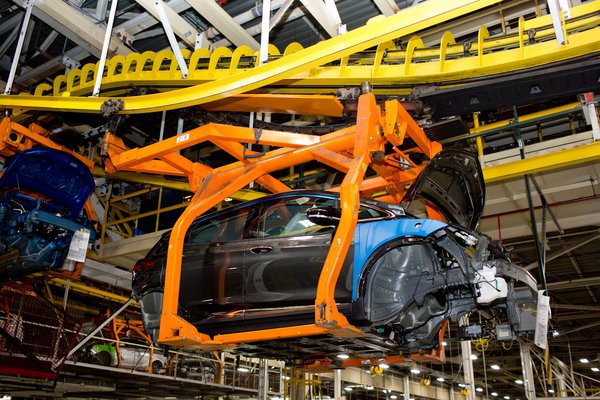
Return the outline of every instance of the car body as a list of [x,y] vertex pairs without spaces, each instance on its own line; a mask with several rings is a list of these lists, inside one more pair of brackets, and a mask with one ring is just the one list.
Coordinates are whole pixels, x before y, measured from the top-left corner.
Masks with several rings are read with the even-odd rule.
[[0,178],[0,280],[18,277],[43,270],[61,268],[67,255],[74,233],[79,230],[89,230],[93,239],[94,231],[92,224],[80,214],[95,185],[93,177],[88,167],[72,155],[58,150],[42,148],[34,148],[20,153],[14,156]]
[[[145,370],[150,366],[153,373],[159,373],[166,369],[168,362],[167,358],[161,352],[153,351],[152,362],[150,363],[150,344],[141,340],[130,339],[126,338],[119,342],[119,349],[121,360],[121,367],[140,370]],[[118,366],[117,348],[113,342],[98,342],[86,347],[87,353],[86,355],[90,362],[105,366]]]
[[[339,309],[351,323],[368,333],[394,343],[396,349],[419,349],[437,347],[439,329],[446,318],[455,320],[481,307],[506,309],[511,323],[518,330],[518,316],[514,308],[505,306],[514,301],[512,288],[522,281],[532,294],[537,283],[527,272],[511,263],[504,248],[474,231],[482,214],[485,192],[481,168],[476,157],[461,150],[445,150],[433,158],[411,187],[401,206],[367,199],[361,200],[355,232],[335,289],[335,298]],[[202,332],[211,335],[313,323],[317,283],[341,213],[339,194],[315,191],[290,191],[243,203],[198,218],[188,230],[184,244],[178,314]],[[133,269],[133,295],[140,302],[147,332],[155,339],[158,335],[169,235],[168,232]],[[444,213],[449,222],[415,217],[404,211],[418,195],[424,198]]]

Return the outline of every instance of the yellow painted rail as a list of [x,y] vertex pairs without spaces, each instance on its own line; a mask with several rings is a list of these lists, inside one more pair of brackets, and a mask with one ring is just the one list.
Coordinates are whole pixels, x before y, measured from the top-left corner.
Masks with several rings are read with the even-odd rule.
[[[600,51],[600,1],[589,2],[572,9],[570,20],[566,23],[567,45],[560,45],[556,42],[549,15],[526,21],[520,17],[517,34],[490,37],[485,26],[480,29],[477,42],[465,53],[463,44],[456,43],[450,31],[445,33],[438,48],[425,48],[419,36],[411,36],[416,32],[496,3],[497,0],[465,0],[452,2],[432,0],[306,49],[296,43],[289,45],[282,54],[275,46],[270,46],[270,63],[256,67],[256,55],[249,47],[243,46],[232,51],[227,48],[219,48],[211,53],[206,49],[183,52],[189,69],[188,79],[183,79],[171,52],[167,51],[117,56],[108,61],[103,80],[103,95],[120,96],[129,85],[154,87],[172,92],[141,96],[125,97],[123,113],[137,113],[179,108],[208,102],[275,84],[281,93],[298,93],[310,88],[311,92],[330,92],[339,87],[370,81],[374,86],[453,82],[474,77],[488,76],[591,55]],[[0,107],[98,113],[105,98],[78,98],[90,94],[95,78],[97,64],[88,64],[55,79],[53,84],[41,84],[35,90],[34,96],[0,96]],[[409,37],[401,50],[393,40]],[[528,32],[536,33],[531,42]]]

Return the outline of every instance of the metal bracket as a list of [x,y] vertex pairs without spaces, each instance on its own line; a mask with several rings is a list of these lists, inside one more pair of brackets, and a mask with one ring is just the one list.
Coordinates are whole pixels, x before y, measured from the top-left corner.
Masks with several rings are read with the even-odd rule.
[[109,117],[115,114],[124,109],[123,108],[124,102],[120,99],[114,100],[110,99],[112,100],[107,100],[102,104],[101,109],[102,115],[105,117]]
[[65,74],[68,74],[71,70],[76,69],[81,67],[81,63],[78,61],[70,57],[65,55],[66,56],[63,56],[61,61],[62,63],[66,68]]

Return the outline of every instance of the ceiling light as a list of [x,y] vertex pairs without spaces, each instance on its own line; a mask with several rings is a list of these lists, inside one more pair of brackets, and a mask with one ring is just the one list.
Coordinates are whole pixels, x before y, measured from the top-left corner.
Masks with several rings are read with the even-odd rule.
[[580,362],[585,364],[590,362],[589,361],[587,358],[582,358],[581,357]]
[[501,369],[499,365],[495,364],[494,364],[489,367],[494,370],[499,370]]
[[476,390],[478,392],[483,392],[483,388],[479,387],[477,387]]
[[491,396],[497,397],[498,395],[498,393],[497,392],[493,392],[492,391]]
[[510,396],[506,395],[503,397],[505,400],[509,400],[510,398]]
[[458,386],[462,388],[466,387],[467,386],[463,383],[459,383]]
[[592,367],[591,370],[594,372],[599,372],[600,370],[600,369],[596,367]]
[[366,386],[366,390],[372,390],[375,388],[372,386]]
[[514,381],[516,382],[514,383],[519,384],[523,384],[523,380],[519,379],[518,379]]
[[345,391],[351,392],[353,389],[354,388],[348,387],[347,388],[346,386]]
[[438,377],[436,380],[439,382],[444,382],[444,378],[442,377]]
[[478,356],[474,354],[471,354],[470,358],[472,359],[470,360],[477,360],[478,358]]
[[554,337],[559,336],[559,332],[556,330],[552,332],[552,336]]
[[447,346],[449,344],[445,341],[443,341],[442,344],[443,346]]
[[391,367],[387,364],[379,364],[379,367],[383,369],[388,369]]
[[555,390],[553,389],[548,389],[548,393],[555,393]]
[[409,371],[414,374],[419,374],[420,372],[420,370],[415,368],[413,368]]
[[237,371],[243,373],[249,372],[249,369],[245,367],[239,367],[238,366]]
[[397,399],[397,396],[396,395],[392,395],[391,394],[390,399],[395,400]]
[[345,354],[339,354],[338,353],[337,358],[342,359],[348,359],[349,357],[349,355]]

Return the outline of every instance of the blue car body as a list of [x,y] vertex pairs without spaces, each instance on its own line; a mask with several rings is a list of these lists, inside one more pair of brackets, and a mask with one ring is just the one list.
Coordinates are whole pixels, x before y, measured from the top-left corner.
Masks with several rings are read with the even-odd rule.
[[64,262],[74,233],[78,230],[88,229],[94,237],[93,224],[80,214],[95,185],[92,174],[84,164],[71,155],[58,150],[43,148],[35,148],[15,155],[0,178],[0,279],[15,278],[37,271],[60,268]]

